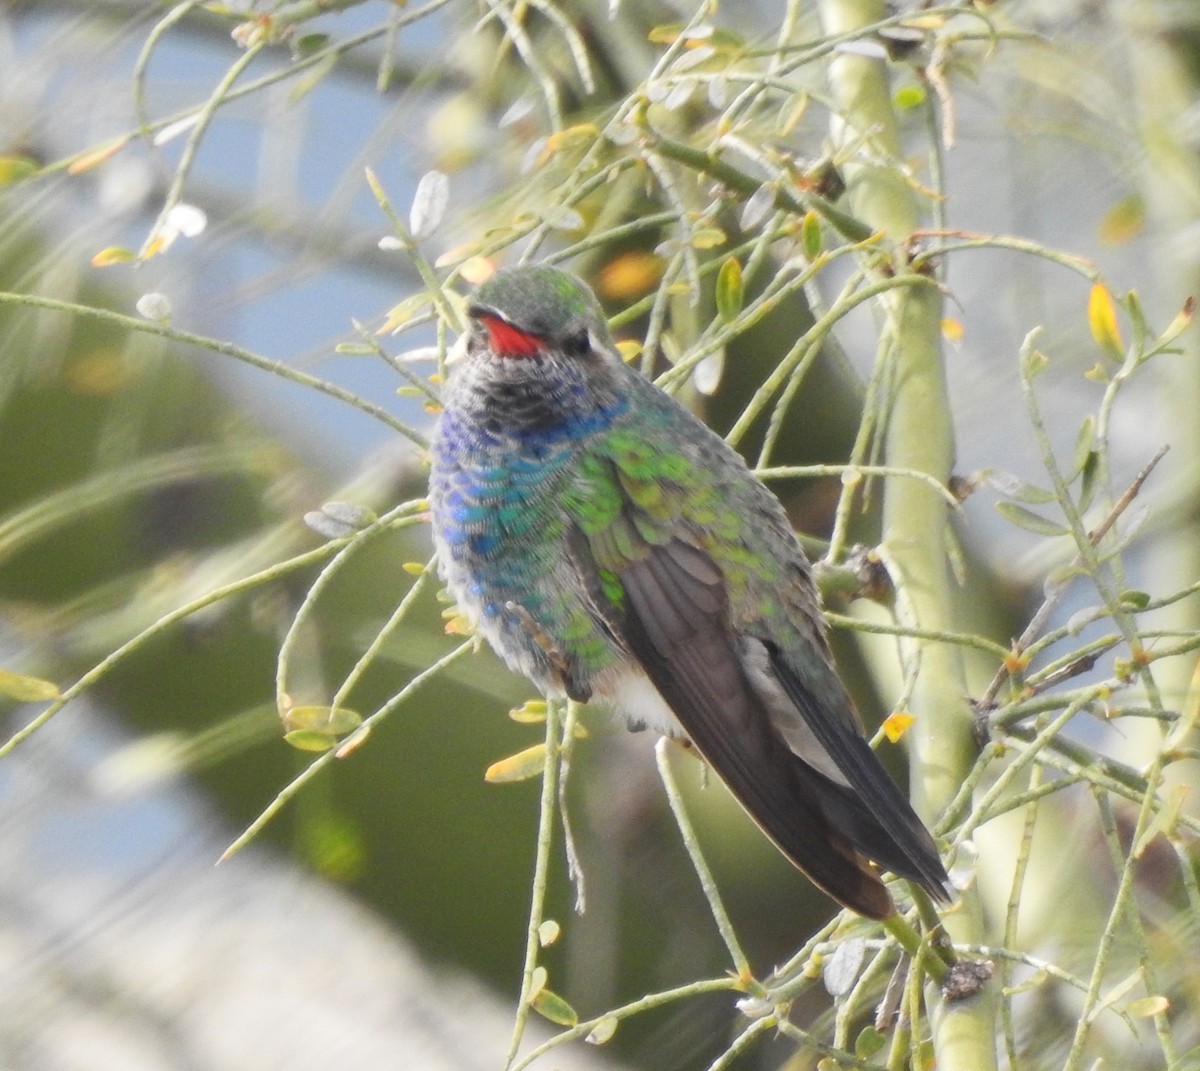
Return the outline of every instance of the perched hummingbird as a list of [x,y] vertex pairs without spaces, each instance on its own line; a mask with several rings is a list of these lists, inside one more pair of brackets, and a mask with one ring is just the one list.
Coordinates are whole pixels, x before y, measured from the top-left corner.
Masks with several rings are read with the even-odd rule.
[[637,727],[688,740],[786,856],[834,899],[867,917],[887,918],[894,905],[869,859],[946,900],[947,875],[931,837],[867,744],[852,703],[833,666],[809,564],[778,501],[724,441],[620,358],[595,295],[579,278],[546,265],[499,270],[471,298],[464,357],[449,378],[432,449],[430,501],[440,568],[453,596],[500,656],[550,697],[605,700]]

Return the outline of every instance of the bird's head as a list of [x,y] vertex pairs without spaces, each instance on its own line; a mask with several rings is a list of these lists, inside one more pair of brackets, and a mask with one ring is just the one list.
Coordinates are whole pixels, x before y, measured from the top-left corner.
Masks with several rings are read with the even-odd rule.
[[603,358],[612,353],[613,348],[602,309],[590,288],[578,278],[559,269],[543,265],[527,265],[499,271],[476,289],[468,307],[471,322],[468,340],[468,353],[484,353],[496,358],[519,360],[534,358],[570,359]]

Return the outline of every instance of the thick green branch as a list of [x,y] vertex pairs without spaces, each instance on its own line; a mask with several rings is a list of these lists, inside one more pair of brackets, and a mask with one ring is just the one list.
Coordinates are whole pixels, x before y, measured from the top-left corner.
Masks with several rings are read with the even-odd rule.
[[[889,290],[878,298],[886,317],[877,373],[887,385],[883,463],[926,474],[939,486],[948,484],[953,460],[952,417],[941,352],[941,295],[935,288],[907,286]],[[853,214],[900,243],[919,226],[921,208],[900,168],[891,162],[902,158],[885,63],[847,51],[830,61],[830,84],[838,109],[832,126],[835,141],[855,153],[844,167]],[[901,641],[902,658],[912,683],[911,704],[918,719],[910,734],[911,783],[915,806],[929,819],[950,803],[974,762],[961,649],[954,645],[910,639]],[[896,610],[900,625],[911,629],[961,632],[956,593],[947,559],[949,512],[943,499],[928,483],[916,480],[889,481],[885,489],[882,553],[897,586]],[[995,993],[986,987],[980,995],[958,1004],[936,1003],[933,1019],[937,1064],[944,1071],[984,1071],[995,1066]],[[841,34],[876,24],[885,15],[883,0],[824,0],[820,9],[826,33]],[[983,943],[982,919],[977,898],[970,892],[945,922],[956,942]],[[898,256],[892,266],[898,271],[910,270]]]

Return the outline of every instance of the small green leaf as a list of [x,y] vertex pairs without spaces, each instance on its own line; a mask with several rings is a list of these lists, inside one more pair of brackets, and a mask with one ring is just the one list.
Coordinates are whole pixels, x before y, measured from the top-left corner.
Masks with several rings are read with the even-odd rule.
[[284,719],[287,726],[293,729],[312,729],[342,735],[358,727],[363,722],[360,714],[350,708],[313,705],[295,707],[286,713]]
[[1003,516],[1016,526],[1040,535],[1049,536],[1058,536],[1068,534],[1068,529],[1061,524],[1053,521],[1012,502],[1002,501],[996,503],[996,507]]
[[343,342],[336,345],[335,352],[340,355],[374,355],[378,353],[378,348],[366,343]]
[[1082,422],[1077,435],[1075,446],[1071,473],[1067,480],[1082,472],[1093,450],[1096,423],[1093,415],[1089,414]]
[[288,744],[301,750],[312,751],[324,751],[336,746],[340,738],[362,726],[362,716],[350,708],[313,705],[293,707],[283,712],[281,718],[285,732],[284,739]]
[[1122,591],[1117,599],[1123,608],[1135,610],[1143,610],[1149,605],[1151,598],[1149,594],[1145,592],[1133,589]]
[[867,1026],[860,1032],[855,1040],[854,1049],[855,1055],[862,1059],[869,1059],[883,1049],[887,1042],[886,1036],[873,1026]]
[[1077,507],[1080,512],[1086,511],[1092,503],[1097,485],[1097,480],[1100,470],[1100,457],[1096,451],[1090,451],[1084,460],[1081,471],[1081,484],[1079,501]]
[[1186,330],[1190,327],[1194,319],[1195,307],[1195,298],[1188,297],[1180,311],[1154,343],[1154,350],[1162,350],[1169,346]]
[[136,259],[136,253],[128,248],[116,246],[110,246],[97,252],[90,261],[93,267],[101,268],[121,263],[126,263]]
[[730,256],[724,262],[719,271],[716,284],[715,297],[718,314],[727,323],[732,322],[742,310],[744,303],[744,282],[741,264],[736,257]]
[[291,746],[301,751],[321,752],[328,751],[338,743],[338,738],[330,734],[311,730],[296,730],[285,733],[283,739]]
[[915,109],[924,103],[927,97],[923,87],[916,85],[911,85],[900,88],[895,95],[895,103],[898,108],[905,110]]
[[54,700],[60,697],[61,693],[57,685],[44,679],[0,669],[0,694],[20,702],[37,702]]
[[1005,474],[988,472],[989,481],[1007,498],[1030,505],[1042,505],[1056,501],[1056,495],[1051,491],[1036,485],[1025,483]]
[[324,33],[311,33],[303,35],[296,39],[293,45],[293,51],[297,59],[306,57],[327,47],[331,40],[329,35]]
[[493,763],[485,772],[485,780],[490,783],[512,783],[531,779],[540,776],[543,772],[545,761],[545,744],[540,743]]
[[823,241],[820,218],[815,211],[811,210],[805,214],[801,226],[801,243],[805,256],[810,260],[815,260],[821,253],[823,246]]
[[611,1039],[615,1033],[620,1021],[614,1016],[606,1016],[598,1021],[591,1031],[585,1036],[585,1041],[594,1045],[602,1045]]
[[541,988],[531,999],[530,1003],[534,1010],[547,1019],[559,1025],[570,1027],[577,1025],[579,1016],[566,1000],[549,989]]
[[1136,1018],[1150,1018],[1164,1013],[1170,1009],[1170,1000],[1164,995],[1151,995],[1136,999],[1129,1004],[1126,1009],[1127,1013]]
[[552,919],[546,919],[542,921],[537,930],[538,940],[541,947],[547,947],[555,943],[558,939],[561,933],[561,928],[559,923]]
[[1022,353],[1020,366],[1022,378],[1030,381],[1042,373],[1049,365],[1049,359],[1044,353],[1031,346]]
[[720,228],[715,226],[699,227],[692,233],[690,243],[696,250],[707,250],[725,244],[728,239],[726,233]]
[[510,718],[518,723],[527,724],[544,723],[547,713],[547,704],[545,700],[537,699],[532,699],[527,701],[519,707],[512,709],[508,712]]

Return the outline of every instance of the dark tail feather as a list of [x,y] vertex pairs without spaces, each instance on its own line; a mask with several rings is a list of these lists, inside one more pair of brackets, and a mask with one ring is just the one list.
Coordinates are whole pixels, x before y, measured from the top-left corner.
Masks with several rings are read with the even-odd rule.
[[[732,663],[729,639],[716,631],[695,637],[688,647],[677,649],[669,666],[654,658],[642,658],[649,676],[679,719],[694,745],[759,826],[797,867],[835,900],[866,917],[880,920],[893,914],[894,906],[884,884],[857,851],[851,835],[856,827],[842,831],[831,819],[842,812],[837,805],[829,806],[828,789],[836,787],[795,758],[775,734],[739,666]],[[635,633],[634,645],[643,652],[651,647]],[[711,668],[726,662],[727,672],[714,675]]]

